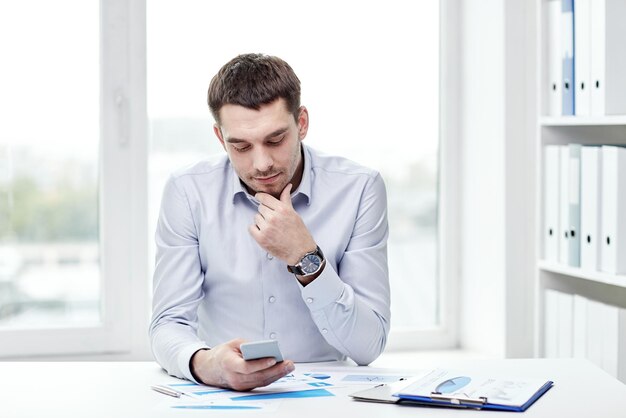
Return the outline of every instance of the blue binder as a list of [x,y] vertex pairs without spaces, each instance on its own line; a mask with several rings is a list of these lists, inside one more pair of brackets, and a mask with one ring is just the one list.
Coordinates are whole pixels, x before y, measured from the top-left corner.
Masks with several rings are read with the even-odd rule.
[[553,381],[546,381],[544,385],[537,391],[524,403],[520,405],[505,405],[495,402],[491,403],[487,397],[472,398],[463,396],[448,396],[438,392],[432,392],[430,396],[419,396],[406,393],[398,393],[394,395],[399,398],[399,403],[406,401],[427,406],[434,406],[462,408],[468,408],[486,410],[494,410],[516,412],[523,412],[553,386]]
[[574,68],[575,64],[574,49],[574,9],[573,0],[562,0],[561,14],[562,22],[561,28],[562,44],[562,54],[561,58],[562,66],[562,115],[566,116],[575,115],[575,77]]
[[553,386],[553,382],[540,379],[497,378],[467,374],[460,371],[441,369],[435,369],[426,375],[414,380],[410,384],[399,390],[394,394],[400,401],[413,402],[423,405],[488,410],[523,412]]
[[424,375],[388,384],[383,384],[350,394],[355,400],[371,402],[418,406],[522,412],[528,408],[553,386],[553,382],[540,379],[500,379],[460,374],[451,370],[436,369]]

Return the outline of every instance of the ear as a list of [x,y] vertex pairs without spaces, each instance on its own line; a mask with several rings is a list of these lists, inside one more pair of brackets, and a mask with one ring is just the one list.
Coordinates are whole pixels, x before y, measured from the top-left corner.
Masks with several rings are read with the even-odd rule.
[[298,137],[301,142],[307,135],[309,123],[309,118],[308,111],[305,106],[300,106],[299,113],[297,122],[298,128]]
[[223,137],[221,130],[218,124],[216,122],[213,126],[213,128],[214,132],[225,151],[226,151],[225,143]]

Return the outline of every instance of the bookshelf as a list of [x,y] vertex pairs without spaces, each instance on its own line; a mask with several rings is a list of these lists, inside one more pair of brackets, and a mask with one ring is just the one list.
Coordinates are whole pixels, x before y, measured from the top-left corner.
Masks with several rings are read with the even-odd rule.
[[[536,297],[536,322],[535,355],[539,357],[554,356],[554,343],[548,340],[555,331],[561,339],[570,339],[573,347],[576,343],[576,333],[580,333],[581,316],[575,312],[575,305],[582,297],[595,307],[598,302],[606,306],[608,310],[619,311],[619,321],[624,322],[626,305],[626,275],[617,275],[575,267],[544,259],[545,250],[544,235],[545,215],[544,211],[545,187],[545,160],[544,147],[548,145],[566,145],[570,144],[593,145],[626,145],[626,115],[586,116],[550,116],[550,94],[545,87],[549,85],[550,72],[548,67],[551,62],[548,52],[549,20],[546,16],[549,4],[556,0],[538,0],[538,21],[541,29],[537,46],[539,114],[537,116],[536,139],[537,176],[535,191],[537,215],[536,242],[538,251],[535,269]],[[582,351],[578,349],[561,350],[556,356],[567,357],[585,357],[621,379],[625,378],[626,369],[625,328],[624,324],[610,343],[618,345],[619,359],[607,366],[603,361],[588,357],[595,348],[591,330],[604,327],[603,321],[592,321],[587,318],[583,330],[587,339]],[[556,291],[570,298],[569,302],[560,302],[556,312],[547,301],[547,291]],[[569,323],[570,329],[563,333],[563,316]],[[556,330],[552,328],[557,322],[553,315],[561,315],[559,325]]]
[[[596,285],[605,292],[613,292],[622,298],[616,299],[601,292],[593,292],[594,299],[613,304],[626,309],[626,275],[614,275],[598,271],[592,271],[545,260],[543,256],[545,252],[543,239],[544,217],[544,183],[543,179],[544,173],[543,148],[547,145],[565,145],[570,144],[595,145],[626,145],[626,116],[579,117],[575,116],[560,116],[556,117],[541,115],[538,119],[537,139],[538,171],[537,187],[538,215],[539,224],[537,228],[537,235],[539,252],[536,265],[538,287],[537,301],[539,301],[538,326],[539,335],[537,339],[536,354],[542,355],[543,313],[543,290],[547,288],[557,289],[561,291],[589,296],[588,289]],[[575,284],[580,282],[569,280],[573,278],[582,279],[586,282],[585,286]]]
[[592,283],[604,284],[618,287],[626,289],[626,275],[617,275],[594,271],[590,271],[575,267],[572,267],[557,263],[543,260],[539,260],[538,267],[542,272],[557,274],[566,277],[573,277],[586,280]]
[[611,115],[607,116],[560,116],[556,117],[552,116],[540,116],[540,125],[543,127],[574,126],[596,126],[600,127],[607,126],[626,126],[626,116],[618,115]]

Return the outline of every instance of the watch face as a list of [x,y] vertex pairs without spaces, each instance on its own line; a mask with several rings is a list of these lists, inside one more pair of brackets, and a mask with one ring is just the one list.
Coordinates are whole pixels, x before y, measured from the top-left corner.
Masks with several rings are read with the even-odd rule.
[[321,265],[322,261],[320,257],[315,254],[310,254],[303,258],[301,262],[301,266],[302,270],[306,275],[314,273],[318,271]]

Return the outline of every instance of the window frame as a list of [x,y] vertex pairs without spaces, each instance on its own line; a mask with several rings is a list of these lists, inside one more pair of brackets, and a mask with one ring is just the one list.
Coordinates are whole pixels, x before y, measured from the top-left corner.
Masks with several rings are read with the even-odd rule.
[[122,353],[140,349],[147,350],[147,338],[136,338],[137,330],[145,335],[148,318],[147,269],[147,222],[144,214],[147,206],[146,169],[147,148],[146,85],[145,0],[100,0],[100,120],[99,177],[101,316],[101,325],[89,327],[49,327],[0,330],[0,358],[15,358],[102,353]]
[[461,190],[459,178],[460,174],[459,114],[459,106],[458,93],[460,89],[460,73],[457,69],[460,62],[459,38],[460,8],[457,0],[440,0],[439,31],[440,35],[439,84],[440,99],[439,112],[439,124],[438,243],[439,315],[439,326],[428,329],[397,329],[390,332],[387,351],[450,349],[459,348],[460,340],[459,331],[460,299],[460,258],[461,254],[460,215]]
[[[39,358],[71,358],[145,360],[151,359],[147,332],[150,316],[149,244],[153,232],[148,230],[147,209],[148,177],[146,58],[146,0],[100,0],[101,92],[101,151],[100,186],[101,236],[102,326],[95,327],[0,330],[0,358],[21,358],[35,356]],[[438,254],[440,325],[432,329],[396,329],[390,333],[387,351],[423,350],[458,348],[459,343],[459,320],[460,210],[459,100],[460,73],[457,69],[460,61],[459,38],[460,10],[456,0],[440,0],[440,97]]]

